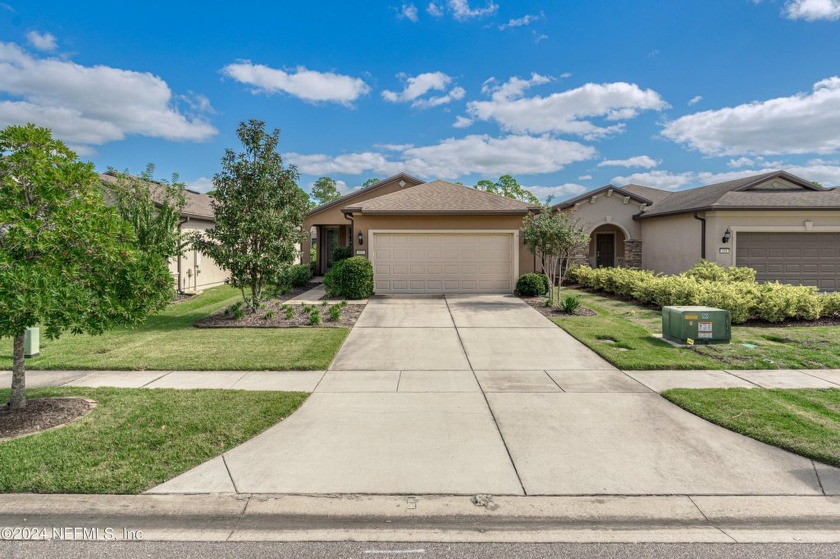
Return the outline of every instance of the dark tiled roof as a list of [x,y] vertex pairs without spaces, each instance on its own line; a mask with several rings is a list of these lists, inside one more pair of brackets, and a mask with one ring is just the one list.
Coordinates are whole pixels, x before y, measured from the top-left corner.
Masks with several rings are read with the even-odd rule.
[[[825,194],[824,189],[810,182],[783,171],[776,171],[672,193],[656,203],[637,217],[642,218],[706,210],[716,207],[739,208],[750,208],[756,205],[751,201],[773,200],[780,204],[785,198],[767,198],[766,195],[789,194],[788,200],[796,200],[801,204],[795,207],[808,207],[808,198],[815,204],[820,204],[818,194]],[[751,187],[774,178],[780,178],[801,186],[801,191],[748,191]],[[721,201],[728,193],[737,193],[741,196],[730,197],[726,206],[721,205]]]
[[652,200],[639,193],[629,191],[624,188],[615,186],[610,184],[596,189],[591,190],[567,200],[559,203],[552,207],[555,209],[565,209],[573,206],[580,202],[587,200],[594,196],[600,195],[606,193],[611,190],[615,192],[617,196],[628,196],[632,199],[640,203],[651,204]]
[[394,215],[425,214],[439,215],[444,214],[456,215],[477,214],[502,214],[523,215],[540,207],[502,196],[485,192],[477,189],[440,180],[436,180],[401,191],[366,200],[354,205],[350,205],[344,208],[345,211],[359,211],[365,215],[387,214]]
[[830,191],[804,191],[798,192],[787,191],[779,192],[742,192],[738,191],[726,193],[711,205],[711,209],[734,208],[795,208],[799,209],[809,208],[840,209],[840,194]]
[[654,204],[660,202],[669,197],[673,193],[662,189],[633,184],[629,184],[621,187],[623,191],[638,195],[649,200]]
[[[190,190],[185,190],[185,205],[181,212],[182,216],[207,220],[214,221],[214,213],[211,196]],[[100,174],[101,181],[106,184],[116,184],[118,178],[109,173]],[[162,198],[161,190],[156,185],[156,183],[151,183],[151,191],[153,200]]]
[[402,172],[381,180],[365,188],[361,188],[357,189],[352,192],[325,204],[319,206],[310,211],[306,216],[309,216],[330,208],[344,205],[349,201],[364,193],[369,193],[397,180],[402,179],[415,185],[423,183],[422,180]]

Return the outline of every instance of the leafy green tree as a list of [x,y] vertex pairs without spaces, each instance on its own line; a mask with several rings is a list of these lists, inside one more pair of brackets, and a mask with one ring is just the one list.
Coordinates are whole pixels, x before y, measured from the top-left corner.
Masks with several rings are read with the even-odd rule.
[[316,180],[311,189],[311,195],[319,206],[333,201],[341,197],[336,185],[336,181],[329,177],[321,177]]
[[544,206],[538,215],[530,215],[525,218],[521,231],[523,243],[531,252],[540,257],[541,264],[544,272],[549,279],[550,288],[548,295],[549,301],[553,304],[556,300],[554,285],[558,285],[558,291],[569,269],[572,258],[576,253],[588,247],[590,240],[587,226],[581,221],[563,212],[553,212],[549,206]]
[[131,224],[137,237],[138,249],[157,254],[168,260],[180,256],[186,245],[185,238],[178,228],[186,198],[184,184],[178,181],[178,176],[174,174],[171,181],[154,180],[154,164],[148,164],[146,170],[137,176],[110,170],[108,174],[114,179],[106,184],[110,194],[114,199],[114,204],[120,216]]
[[0,337],[13,337],[13,371],[9,407],[20,410],[26,406],[24,341],[25,329],[41,325],[47,338],[53,339],[65,332],[98,334],[116,325],[136,325],[151,313],[165,307],[173,295],[173,284],[166,260],[159,255],[138,249],[138,241],[130,223],[120,218],[116,210],[105,203],[99,176],[90,163],[81,162],[61,141],[53,139],[50,130],[29,124],[25,126],[10,126],[0,131]]
[[230,273],[229,284],[241,290],[243,299],[253,312],[260,306],[263,286],[278,281],[293,263],[298,251],[297,245],[306,237],[301,230],[303,219],[308,210],[309,196],[296,184],[299,176],[295,166],[284,167],[281,155],[276,151],[279,140],[279,130],[266,132],[264,122],[252,119],[239,125],[237,134],[245,150],[237,153],[228,148],[222,158],[222,170],[214,176],[214,193],[215,226],[192,237],[193,247],[211,258]]
[[375,177],[372,177],[368,179],[362,184],[362,188],[367,188],[380,181],[380,179]]
[[478,181],[474,188],[513,199],[536,205],[540,203],[537,197],[518,183],[516,179],[510,175],[503,175],[495,182],[485,179]]

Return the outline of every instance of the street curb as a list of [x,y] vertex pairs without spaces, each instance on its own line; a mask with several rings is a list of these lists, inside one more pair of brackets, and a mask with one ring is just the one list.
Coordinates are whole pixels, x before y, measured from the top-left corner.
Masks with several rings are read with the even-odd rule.
[[191,541],[267,541],[502,542],[840,542],[840,497],[804,496],[663,496],[517,497],[385,496],[346,495],[336,496],[258,495],[56,495],[0,494],[0,539]]

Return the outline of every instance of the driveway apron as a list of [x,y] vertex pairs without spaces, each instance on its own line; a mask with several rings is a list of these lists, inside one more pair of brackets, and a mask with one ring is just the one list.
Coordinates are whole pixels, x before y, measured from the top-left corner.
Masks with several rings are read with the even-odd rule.
[[840,472],[715,426],[672,405],[644,385],[616,369],[516,297],[505,295],[372,297],[331,366],[305,404],[295,414],[242,445],[150,491],[154,493],[245,493],[484,494],[507,495],[680,494],[823,495],[818,473],[836,480]]

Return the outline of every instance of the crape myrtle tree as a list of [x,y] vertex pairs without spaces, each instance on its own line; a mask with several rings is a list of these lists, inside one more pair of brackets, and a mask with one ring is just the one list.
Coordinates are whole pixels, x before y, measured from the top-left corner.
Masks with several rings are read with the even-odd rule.
[[222,170],[214,176],[213,206],[215,213],[215,227],[193,236],[192,241],[195,249],[210,257],[230,274],[228,283],[241,290],[244,301],[253,312],[260,306],[263,287],[279,280],[293,263],[303,240],[302,223],[309,206],[309,196],[297,186],[298,172],[294,166],[284,167],[281,156],[277,151],[280,131],[266,132],[264,121],[250,120],[240,124],[236,132],[245,150],[239,153],[227,148],[222,159]]
[[173,281],[165,258],[156,253],[141,250],[131,224],[121,218],[115,208],[106,206],[99,177],[91,163],[82,162],[60,141],[52,138],[50,130],[29,124],[23,126],[10,126],[0,131],[0,336],[13,338],[13,370],[9,408],[20,409],[26,406],[24,343],[25,329],[36,326],[43,327],[46,338],[53,339],[66,332],[97,334],[117,325],[136,325],[150,314],[165,307],[173,295]]
[[150,163],[138,177],[125,172],[121,173],[109,169],[109,174],[115,178],[109,185],[109,191],[107,195],[113,198],[115,207],[122,218],[131,224],[137,238],[138,247],[143,250],[156,253],[168,260],[181,256],[186,246],[186,237],[178,228],[186,198],[184,184],[180,182],[177,174],[173,174],[171,181],[154,179],[154,165]]
[[548,296],[550,303],[556,302],[554,285],[558,285],[558,291],[569,269],[572,257],[577,252],[588,246],[590,239],[587,225],[577,219],[563,212],[554,212],[550,206],[544,206],[538,215],[529,215],[525,218],[521,232],[523,243],[530,251],[539,257],[542,265],[543,271],[549,279],[550,288]]

